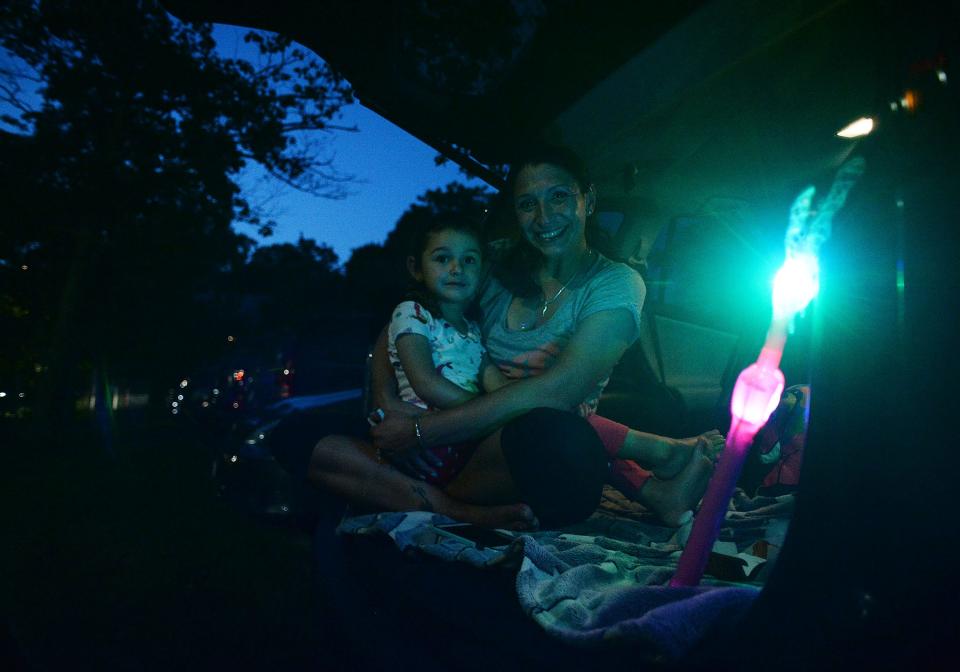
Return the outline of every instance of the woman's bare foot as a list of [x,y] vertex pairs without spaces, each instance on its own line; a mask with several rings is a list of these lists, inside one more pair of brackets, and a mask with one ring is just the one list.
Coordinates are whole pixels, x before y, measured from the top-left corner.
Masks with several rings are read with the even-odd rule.
[[539,523],[531,508],[527,504],[520,504],[498,505],[470,505],[466,504],[458,511],[446,514],[457,520],[488,528],[497,528],[520,531],[537,529]]
[[680,439],[665,439],[660,448],[660,454],[661,460],[652,466],[651,470],[654,475],[661,479],[668,480],[678,476],[696,455],[702,454],[714,462],[725,446],[725,438],[717,429],[713,429],[696,436]]
[[639,501],[659,518],[666,525],[676,527],[684,523],[688,512],[695,508],[706,490],[713,471],[713,461],[699,450],[693,450],[688,462],[673,478],[664,480],[653,478],[649,479],[639,492]]

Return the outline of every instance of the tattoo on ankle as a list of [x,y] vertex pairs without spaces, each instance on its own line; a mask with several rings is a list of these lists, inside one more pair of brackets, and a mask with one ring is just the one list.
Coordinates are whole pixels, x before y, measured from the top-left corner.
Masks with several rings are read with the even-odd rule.
[[412,485],[412,491],[423,501],[420,510],[431,512],[434,512],[434,508],[427,496],[425,489],[419,485]]

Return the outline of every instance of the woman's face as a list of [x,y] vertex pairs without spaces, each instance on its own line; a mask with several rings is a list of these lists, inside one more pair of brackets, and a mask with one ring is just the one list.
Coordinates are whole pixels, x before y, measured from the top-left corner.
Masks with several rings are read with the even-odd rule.
[[595,193],[592,186],[584,193],[573,176],[564,169],[552,164],[537,164],[524,167],[518,174],[514,190],[514,208],[518,223],[525,238],[548,258],[562,256],[574,250],[581,251],[585,246],[585,224],[587,215],[592,213],[595,202]]

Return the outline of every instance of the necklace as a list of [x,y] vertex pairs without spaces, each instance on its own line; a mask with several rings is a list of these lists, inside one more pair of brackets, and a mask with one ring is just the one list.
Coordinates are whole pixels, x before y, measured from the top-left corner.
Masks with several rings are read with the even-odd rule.
[[[537,310],[537,314],[531,322],[525,321],[520,322],[519,327],[520,331],[525,331],[534,327],[538,321],[545,316],[550,306],[557,301],[566,289],[569,284],[578,276],[583,265],[582,261],[584,257],[582,256],[574,272],[553,296],[549,298],[544,297],[540,302]],[[592,249],[588,248],[584,256],[588,258],[592,255]]]

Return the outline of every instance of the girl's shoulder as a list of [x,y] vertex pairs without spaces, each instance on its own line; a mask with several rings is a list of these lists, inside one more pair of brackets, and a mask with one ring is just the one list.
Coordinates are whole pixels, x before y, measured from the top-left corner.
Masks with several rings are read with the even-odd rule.
[[412,300],[405,300],[398,304],[391,313],[391,322],[411,320],[412,319],[420,322],[424,324],[429,324],[434,321],[434,317],[430,311],[418,301]]

